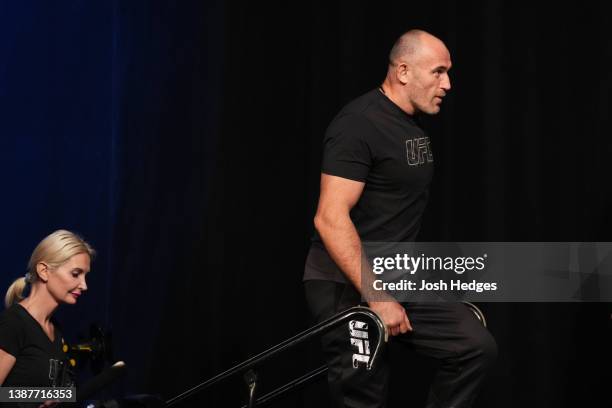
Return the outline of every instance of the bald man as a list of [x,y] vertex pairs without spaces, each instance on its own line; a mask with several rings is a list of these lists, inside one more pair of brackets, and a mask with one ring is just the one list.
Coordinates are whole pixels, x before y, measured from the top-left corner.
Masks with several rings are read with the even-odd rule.
[[[390,53],[387,75],[380,87],[371,91],[347,104],[331,122],[325,134],[319,202],[314,222],[316,230],[307,259],[304,276],[306,296],[310,308],[317,321],[322,321],[343,310],[362,303],[361,242],[410,242],[416,239],[428,197],[434,162],[429,139],[414,119],[416,114],[436,114],[451,85],[448,73],[452,65],[449,51],[441,40],[421,30],[412,30],[405,33],[396,41]],[[366,304],[380,315],[395,341],[408,344],[418,352],[440,360],[440,366],[429,392],[427,408],[465,408],[471,406],[487,371],[496,358],[497,350],[495,340],[462,303],[419,303],[401,304],[391,299],[387,301],[370,301]],[[386,353],[371,370],[366,370],[360,362],[367,362],[369,350],[356,348],[355,332],[346,327],[341,327],[322,338],[329,366],[328,379],[333,400],[336,407],[386,407],[389,370]],[[405,369],[412,369],[408,361]]]

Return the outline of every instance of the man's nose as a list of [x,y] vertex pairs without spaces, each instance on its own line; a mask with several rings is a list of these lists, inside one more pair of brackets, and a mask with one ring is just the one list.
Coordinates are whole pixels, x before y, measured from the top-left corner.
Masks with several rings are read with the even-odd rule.
[[449,91],[451,88],[451,83],[449,75],[446,72],[443,77],[443,79],[441,83],[441,88],[445,90],[445,91]]

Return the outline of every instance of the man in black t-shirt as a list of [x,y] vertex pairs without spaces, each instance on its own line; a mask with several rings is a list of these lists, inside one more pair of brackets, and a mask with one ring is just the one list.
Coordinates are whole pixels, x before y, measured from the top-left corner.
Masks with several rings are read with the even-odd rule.
[[[343,108],[328,127],[324,140],[320,198],[315,221],[316,232],[306,263],[304,278],[307,301],[316,319],[322,321],[347,308],[361,303],[362,287],[361,265],[362,242],[402,242],[415,240],[427,201],[434,160],[429,139],[415,121],[414,115],[418,113],[437,114],[442,100],[451,87],[448,72],[451,67],[450,54],[442,41],[423,31],[413,30],[401,35],[390,52],[387,76],[381,86],[356,99]],[[368,306],[382,318],[390,333],[398,341],[409,344],[417,351],[440,360],[441,364],[429,394],[427,408],[463,408],[471,406],[487,370],[496,358],[496,344],[492,337],[465,305],[454,303],[421,303],[401,304],[391,299],[387,301],[368,301]],[[340,328],[323,337],[323,345],[328,358],[330,391],[337,407],[382,407],[386,405],[389,369],[384,357],[369,371],[354,363],[348,330]]]

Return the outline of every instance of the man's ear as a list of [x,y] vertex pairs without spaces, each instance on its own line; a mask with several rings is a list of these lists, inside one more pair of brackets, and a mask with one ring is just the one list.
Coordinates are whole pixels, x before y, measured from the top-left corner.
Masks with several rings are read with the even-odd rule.
[[49,268],[47,264],[43,262],[39,262],[36,266],[36,271],[39,279],[44,282],[47,282],[48,278],[49,270]]
[[403,85],[404,85],[409,82],[409,77],[411,74],[411,72],[410,68],[407,63],[403,62],[399,62],[397,66],[396,71],[396,76],[398,81]]

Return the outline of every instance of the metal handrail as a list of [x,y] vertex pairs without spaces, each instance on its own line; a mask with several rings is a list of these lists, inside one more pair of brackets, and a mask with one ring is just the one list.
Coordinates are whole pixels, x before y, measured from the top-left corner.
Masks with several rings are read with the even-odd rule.
[[[291,391],[303,386],[310,382],[315,380],[327,373],[328,369],[327,364],[302,376],[270,392],[263,396],[256,399],[255,405],[260,406],[272,401]],[[487,324],[484,314],[475,304],[466,301],[462,301],[475,316],[480,323],[486,328]],[[243,408],[249,408],[249,404],[241,406]]]
[[369,370],[372,366],[388,337],[387,330],[381,318],[373,311],[366,307],[360,306],[356,306],[338,314],[308,329],[257,355],[211,378],[172,398],[166,402],[166,406],[171,406],[184,399],[227,378],[236,374],[247,370],[261,363],[276,354],[293,347],[317,335],[327,332],[354,317],[360,315],[364,317],[369,318],[374,322],[378,332],[377,342],[370,359],[365,367]]
[[[328,366],[324,365],[276,389],[268,393],[261,397],[257,398],[256,403],[257,406],[263,405],[267,403],[276,399],[282,395],[286,393],[301,387],[308,383],[317,379],[322,376],[328,372]],[[248,408],[247,403],[241,407],[244,408]]]
[[487,327],[487,322],[484,313],[474,304],[470,302],[466,301],[462,301],[474,314],[476,317],[485,328]]

